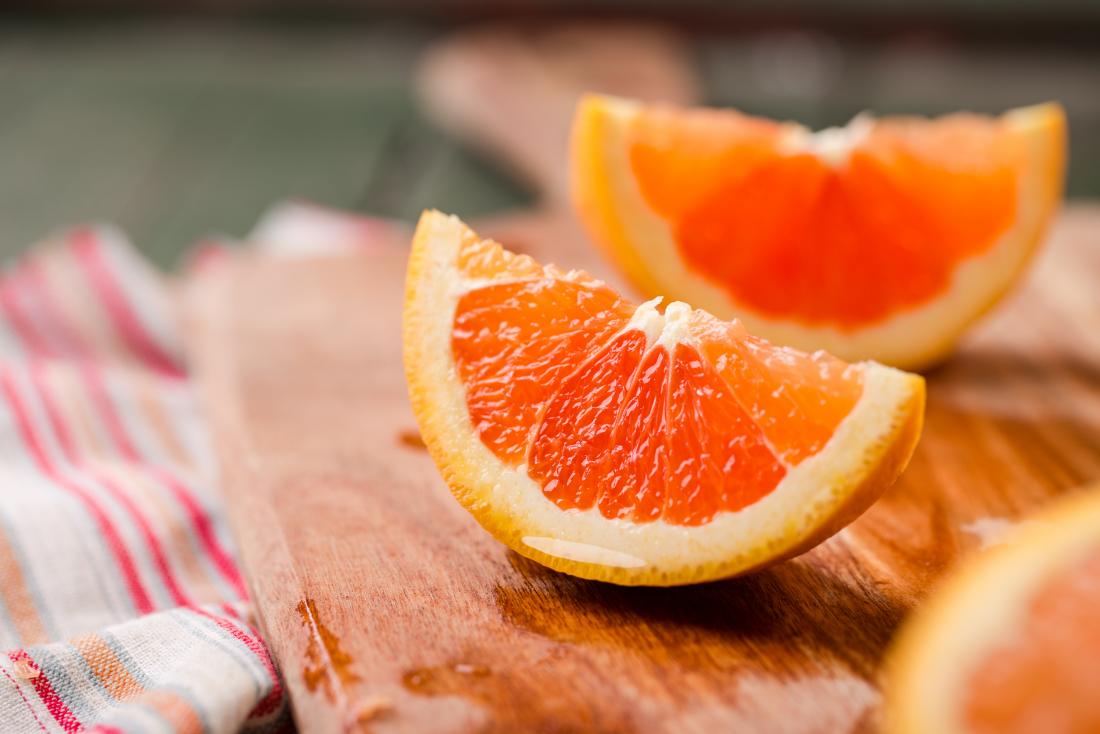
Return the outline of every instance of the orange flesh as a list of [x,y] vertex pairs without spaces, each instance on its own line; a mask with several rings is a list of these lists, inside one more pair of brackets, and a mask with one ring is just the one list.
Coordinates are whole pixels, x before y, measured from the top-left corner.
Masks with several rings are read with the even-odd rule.
[[644,332],[625,328],[636,308],[605,285],[582,275],[565,276],[487,242],[469,241],[459,256],[459,271],[467,278],[490,279],[460,296],[454,317],[451,343],[458,375],[465,387],[470,418],[483,443],[501,460],[515,467],[522,465],[551,501],[563,509],[597,509],[605,517],[644,522],[660,519],[679,526],[708,523],[718,512],[742,509],[770,493],[790,468],[820,450],[862,394],[862,370],[822,354],[809,355],[772,346],[745,333],[739,324],[718,321],[700,311],[692,313],[687,339],[669,348],[648,344]]
[[854,330],[929,301],[946,290],[960,261],[986,253],[1016,220],[1017,170],[1023,151],[1020,142],[1001,121],[961,114],[934,121],[880,120],[852,150],[845,161],[835,166],[809,152],[785,152],[781,143],[793,128],[724,111],[692,111],[658,108],[639,116],[632,127],[628,153],[632,169],[647,205],[670,224],[678,249],[688,268],[727,291],[733,300],[769,316]]
[[542,407],[564,379],[590,357],[616,331],[624,327],[632,311],[608,289],[594,290],[546,279],[488,286],[468,293],[461,297],[454,322],[453,344],[471,418],[483,442],[501,458],[517,464],[524,460],[530,432]]
[[1047,734],[1091,734],[1100,730],[1100,621],[1100,548],[1096,547],[1082,560],[1052,576],[1038,591],[1013,639],[1002,644],[988,654],[979,666],[965,700],[964,715],[968,729],[976,734],[1022,734],[1036,732]]

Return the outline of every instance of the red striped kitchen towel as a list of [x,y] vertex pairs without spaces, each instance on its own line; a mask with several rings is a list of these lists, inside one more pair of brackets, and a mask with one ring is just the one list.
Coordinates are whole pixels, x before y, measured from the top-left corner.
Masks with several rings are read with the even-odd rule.
[[[293,729],[284,693],[269,653],[252,620],[247,595],[216,491],[217,472],[187,372],[169,283],[150,267],[115,229],[81,228],[36,248],[0,276],[0,647],[0,732],[192,732],[281,731]],[[379,240],[386,223],[347,217],[296,203],[273,208],[256,232],[280,255]]]

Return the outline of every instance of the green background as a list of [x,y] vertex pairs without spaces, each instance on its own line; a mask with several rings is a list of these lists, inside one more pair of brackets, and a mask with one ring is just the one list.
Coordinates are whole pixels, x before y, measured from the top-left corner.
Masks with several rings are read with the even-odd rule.
[[[158,262],[170,266],[198,238],[212,234],[243,235],[271,201],[295,196],[342,208],[408,219],[429,205],[471,217],[529,202],[530,195],[499,170],[433,127],[419,110],[410,82],[421,50],[447,28],[418,21],[293,22],[289,20],[156,18],[64,19],[8,18],[0,27],[0,253],[7,258],[60,226],[87,221],[116,222]],[[710,102],[821,126],[843,123],[858,111],[938,113],[963,108],[992,112],[1047,99],[1061,99],[1070,112],[1073,151],[1069,192],[1078,197],[1100,196],[1100,52],[1048,43],[1033,45],[945,43],[935,38],[844,38],[829,32],[769,31],[697,35],[692,44]]]

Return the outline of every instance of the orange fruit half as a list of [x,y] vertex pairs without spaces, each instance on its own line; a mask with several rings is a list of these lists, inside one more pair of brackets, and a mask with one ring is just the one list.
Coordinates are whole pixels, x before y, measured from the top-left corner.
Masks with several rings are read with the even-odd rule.
[[750,117],[731,110],[673,108],[592,95],[581,101],[574,122],[572,158],[574,198],[592,236],[643,293],[686,300],[722,318],[739,317],[752,333],[804,349],[823,348],[846,359],[872,359],[911,369],[942,359],[966,327],[998,300],[1018,278],[1040,241],[1061,197],[1066,141],[1064,113],[1056,103],[1018,109],[996,118],[961,113],[937,119],[858,117],[845,127],[812,132],[800,125]]
[[982,553],[949,579],[904,628],[889,660],[885,731],[895,734],[1019,734],[1039,732],[1046,734],[1080,734],[1100,730],[1100,486],[1065,500],[1027,521],[1007,537],[1005,543]]
[[546,267],[479,237],[454,217],[427,211],[417,226],[409,262],[404,319],[404,361],[413,410],[427,447],[455,497],[495,537],[528,558],[570,574],[624,584],[680,585],[737,574],[807,550],[859,515],[906,466],[918,438],[923,415],[924,385],[922,378],[873,363],[847,364],[824,353],[806,354],[752,337],[737,321],[725,322],[684,304],[630,303],[602,282],[582,272]]

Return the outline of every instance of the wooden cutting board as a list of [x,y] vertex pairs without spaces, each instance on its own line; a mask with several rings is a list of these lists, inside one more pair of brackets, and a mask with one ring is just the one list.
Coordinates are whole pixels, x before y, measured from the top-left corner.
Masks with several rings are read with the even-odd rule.
[[301,731],[444,732],[862,732],[875,730],[883,655],[899,623],[946,569],[1028,512],[1100,473],[1100,207],[1068,208],[1025,286],[966,340],[954,358],[930,374],[926,430],[908,472],[867,514],[839,535],[798,559],[744,578],[679,589],[619,588],[560,575],[521,558],[490,538],[452,499],[417,438],[401,372],[399,331],[405,250],[295,262],[242,259],[210,274],[192,293],[193,346],[199,382],[224,471],[231,521],[260,620],[285,678]]

